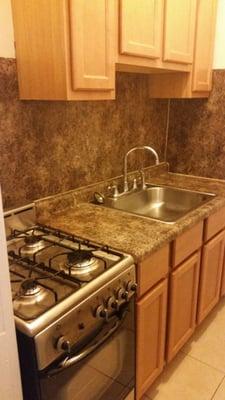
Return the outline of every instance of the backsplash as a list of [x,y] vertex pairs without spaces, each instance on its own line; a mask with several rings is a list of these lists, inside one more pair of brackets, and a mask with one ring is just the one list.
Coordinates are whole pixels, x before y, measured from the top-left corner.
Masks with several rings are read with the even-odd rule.
[[[117,73],[117,99],[113,101],[84,102],[42,101],[19,101],[18,96],[18,89],[15,59],[0,59],[0,182],[2,187],[4,208],[18,207],[34,200],[120,175],[123,170],[123,158],[126,151],[133,146],[146,144],[151,145],[159,152],[160,161],[164,161],[166,137],[167,100],[149,100],[147,90],[147,75]],[[169,135],[167,154],[167,160],[170,164],[170,170],[176,172],[225,179],[225,69],[214,72],[214,87],[209,99],[171,100]],[[148,156],[142,161],[142,152],[130,161],[129,169],[135,169],[142,163],[146,166],[151,163]]]
[[171,100],[170,117],[169,138],[168,143],[167,160],[170,165],[170,170],[176,172],[216,178],[225,179],[225,70],[215,70],[213,77],[213,89],[209,99],[181,100]]
[[[167,100],[148,100],[147,75],[118,73],[117,78],[117,100],[113,101],[86,102],[26,101],[18,101],[18,91],[15,59],[2,59],[0,61],[0,180],[3,194],[4,208],[10,208],[20,206],[39,198],[75,188],[121,174],[123,169],[123,158],[126,151],[133,146],[147,144],[152,146],[159,152],[160,161],[164,161],[165,145],[165,136],[167,112]],[[130,168],[135,170],[137,163],[131,160]],[[144,165],[150,165],[150,159],[146,157]],[[137,161],[141,162],[142,153]]]

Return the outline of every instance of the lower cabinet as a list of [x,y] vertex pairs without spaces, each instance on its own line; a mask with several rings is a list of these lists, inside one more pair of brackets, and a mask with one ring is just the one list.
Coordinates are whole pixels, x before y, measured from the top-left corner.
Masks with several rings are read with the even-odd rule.
[[140,400],[147,390],[162,371],[165,364],[171,361],[182,347],[193,334],[197,324],[201,323],[219,301],[220,297],[225,295],[225,208],[224,207],[180,235],[171,243],[166,245],[138,265],[137,274],[139,288],[137,293],[136,314],[137,321],[136,356],[136,400]]
[[143,395],[154,380],[162,371],[164,364],[165,343],[166,321],[167,297],[167,292],[168,280],[166,279],[154,288],[145,294],[146,295],[137,302],[137,343],[136,350],[137,348],[136,361],[136,399],[139,400]]
[[222,277],[221,288],[221,292],[220,294],[222,297],[225,296],[225,255],[224,255],[223,270]]
[[223,230],[222,232],[218,234],[206,244],[203,246],[202,259],[201,272],[200,283],[197,320],[199,324],[206,316],[207,316],[214,306],[218,303],[220,296],[221,279],[223,266],[224,252],[225,234]]
[[194,331],[196,324],[196,313],[199,281],[200,259],[200,252],[197,252],[180,265],[171,275],[170,286],[170,298],[168,314],[169,317],[168,326],[167,361],[169,362],[177,353],[184,344],[190,337]]

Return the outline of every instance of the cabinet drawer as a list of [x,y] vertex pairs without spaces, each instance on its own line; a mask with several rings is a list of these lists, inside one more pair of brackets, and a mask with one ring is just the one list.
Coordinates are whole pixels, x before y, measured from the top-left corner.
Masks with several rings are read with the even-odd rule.
[[138,274],[138,297],[142,296],[146,292],[154,285],[159,281],[166,276],[169,270],[169,244],[168,244],[149,257],[138,265],[137,276]]
[[173,242],[172,257],[172,266],[174,267],[181,263],[181,262],[194,252],[200,248],[202,244],[203,232],[203,221],[201,221],[201,222],[182,234]]
[[207,241],[217,233],[225,227],[225,207],[224,207],[213,214],[208,217],[205,222],[204,237],[204,241]]

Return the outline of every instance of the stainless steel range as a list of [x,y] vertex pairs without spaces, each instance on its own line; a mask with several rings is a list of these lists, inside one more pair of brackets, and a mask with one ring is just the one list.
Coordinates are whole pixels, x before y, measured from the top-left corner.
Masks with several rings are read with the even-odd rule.
[[13,303],[25,400],[40,400],[54,398],[58,400],[111,400],[124,399],[134,385],[134,296],[136,288],[135,268],[132,257],[109,248],[43,225],[32,226],[32,218],[28,225],[26,220],[24,210],[16,210],[6,215],[7,231],[11,227],[8,237],[8,249]]

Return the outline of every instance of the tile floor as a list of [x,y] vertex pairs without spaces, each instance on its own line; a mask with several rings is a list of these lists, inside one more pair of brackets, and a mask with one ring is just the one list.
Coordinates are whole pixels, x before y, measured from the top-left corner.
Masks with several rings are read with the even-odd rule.
[[164,371],[149,390],[142,400],[225,400],[225,300],[223,300],[197,329],[194,335],[182,349],[172,362],[166,367]]

